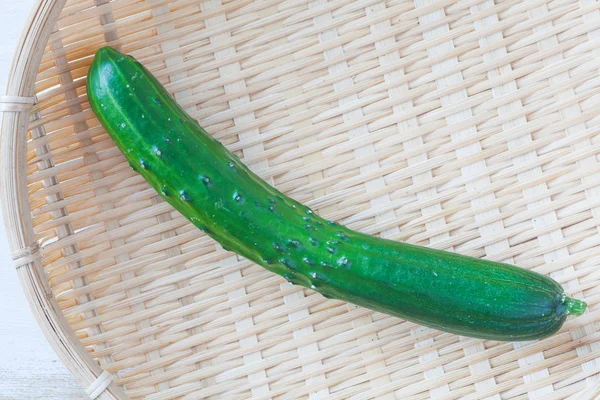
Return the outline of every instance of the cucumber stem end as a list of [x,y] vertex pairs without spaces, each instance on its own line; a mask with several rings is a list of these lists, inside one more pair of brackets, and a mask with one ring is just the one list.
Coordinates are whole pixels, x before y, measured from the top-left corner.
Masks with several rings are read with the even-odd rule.
[[563,302],[563,303],[566,309],[567,315],[573,315],[578,316],[584,313],[585,309],[587,308],[587,304],[583,301],[567,297],[566,296]]

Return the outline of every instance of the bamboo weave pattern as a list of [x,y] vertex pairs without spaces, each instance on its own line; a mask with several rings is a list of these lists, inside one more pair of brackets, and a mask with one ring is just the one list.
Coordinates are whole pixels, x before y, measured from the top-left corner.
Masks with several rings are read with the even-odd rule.
[[[53,294],[81,342],[130,397],[156,400],[212,398],[299,399],[570,399],[597,382],[600,369],[599,317],[600,195],[600,3],[590,0],[353,0],[147,0],[69,0],[52,32],[38,73],[27,148],[29,194],[36,236]],[[108,43],[134,56],[148,67],[195,119],[268,182],[327,217],[370,234],[519,265],[554,277],[572,295],[588,302],[589,310],[547,340],[519,344],[477,340],[444,333],[318,295],[310,290],[299,288],[220,247],[166,204],[128,165],[88,108],[84,79],[95,50]]]

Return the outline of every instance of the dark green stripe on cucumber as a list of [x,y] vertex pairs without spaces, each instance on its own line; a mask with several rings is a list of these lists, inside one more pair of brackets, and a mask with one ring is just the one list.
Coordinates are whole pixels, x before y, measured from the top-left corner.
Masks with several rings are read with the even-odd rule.
[[136,60],[109,47],[98,50],[89,72],[87,86],[90,105],[100,121],[134,169],[142,175],[164,199],[194,224],[224,246],[292,282],[310,288],[328,297],[342,300],[441,330],[471,337],[510,341],[530,340],[546,337],[559,330],[569,314],[580,315],[586,306],[584,302],[567,297],[558,283],[543,275],[513,266],[383,239],[360,233],[321,218],[304,205],[284,195],[258,177],[220,143],[204,131],[195,120],[188,116],[154,77]]

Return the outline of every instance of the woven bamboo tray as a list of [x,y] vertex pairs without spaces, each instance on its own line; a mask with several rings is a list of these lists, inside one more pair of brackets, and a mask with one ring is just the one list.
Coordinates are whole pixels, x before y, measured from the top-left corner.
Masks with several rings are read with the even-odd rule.
[[[1,98],[2,201],[9,239],[20,280],[41,326],[60,358],[95,398],[156,400],[213,398],[298,399],[593,399],[600,394],[600,3],[589,0],[413,0],[207,0],[203,1],[123,0],[40,0],[22,37],[10,75],[7,96]],[[545,340],[523,343],[484,341],[444,333],[318,295],[296,286],[221,248],[160,199],[144,180],[131,170],[89,109],[85,88],[86,73],[95,50],[107,43],[135,56],[151,70],[192,116],[267,181],[326,217],[371,234],[519,265],[554,277],[571,295],[589,302],[585,315],[568,321],[560,332]]]

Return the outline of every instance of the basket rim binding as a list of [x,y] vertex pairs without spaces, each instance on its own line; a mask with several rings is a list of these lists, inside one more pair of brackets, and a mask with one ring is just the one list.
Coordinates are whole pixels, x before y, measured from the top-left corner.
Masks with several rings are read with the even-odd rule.
[[36,0],[27,20],[16,47],[8,77],[5,96],[0,96],[0,181],[5,190],[0,191],[0,199],[9,246],[21,285],[34,315],[47,340],[63,363],[82,385],[90,398],[106,400],[125,400],[129,398],[121,388],[112,382],[112,375],[100,368],[78,339],[66,320],[53,296],[43,270],[38,243],[35,241],[31,217],[26,176],[26,145],[29,120],[29,111],[34,102],[36,76],[47,42],[67,0]]
[[[8,77],[5,96],[0,96],[0,184],[5,190],[0,191],[0,198],[10,250],[19,279],[30,307],[47,340],[63,363],[83,386],[91,399],[124,400],[130,399],[121,388],[112,382],[112,375],[100,367],[77,338],[75,333],[68,323],[51,291],[43,269],[38,244],[35,240],[31,216],[26,175],[26,146],[30,109],[35,102],[35,80],[42,57],[51,33],[67,0],[36,0],[16,47]],[[586,388],[579,393],[579,400],[588,399],[600,393],[600,383]]]

